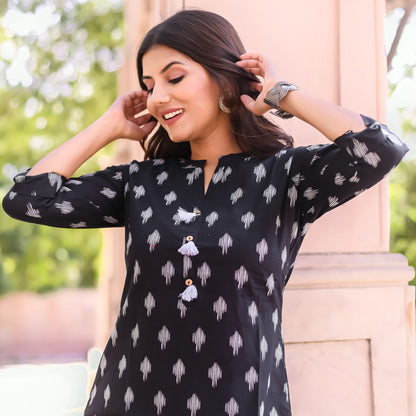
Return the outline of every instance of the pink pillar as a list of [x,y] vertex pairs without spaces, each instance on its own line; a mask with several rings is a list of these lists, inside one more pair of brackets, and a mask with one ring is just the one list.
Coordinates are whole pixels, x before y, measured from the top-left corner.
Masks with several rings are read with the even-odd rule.
[[[388,184],[386,180],[374,188],[325,216],[312,226],[305,241],[291,280],[285,293],[284,328],[290,389],[294,415],[323,416],[406,416],[415,415],[415,377],[414,290],[407,285],[414,273],[403,256],[389,253]],[[134,51],[147,27],[175,11],[185,7],[200,8],[217,12],[232,22],[239,32],[248,50],[261,52],[274,60],[279,68],[283,79],[294,82],[301,88],[381,121],[385,120],[386,82],[383,25],[385,10],[385,0],[298,0],[293,2],[224,0],[168,0],[142,1],[126,0],[127,42],[127,61],[121,76],[121,90],[137,87],[136,79],[130,75],[134,69]],[[297,145],[324,142],[325,138],[306,124],[292,118],[282,126],[294,136]],[[107,254],[114,286],[120,288],[123,280],[121,258],[114,259],[109,253],[120,254],[122,241],[118,237],[109,239]],[[107,315],[106,325],[113,321],[120,291],[110,290],[104,304],[114,308]],[[120,147],[128,158],[136,152],[129,147]]]

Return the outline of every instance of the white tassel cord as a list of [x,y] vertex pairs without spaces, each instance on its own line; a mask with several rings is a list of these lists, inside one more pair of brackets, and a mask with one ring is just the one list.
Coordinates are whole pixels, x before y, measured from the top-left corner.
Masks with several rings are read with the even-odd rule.
[[192,300],[197,298],[198,296],[197,288],[193,285],[189,285],[181,294],[180,293],[178,297],[181,297],[183,300],[188,302]]
[[181,246],[178,250],[178,252],[184,255],[193,256],[194,256],[200,253],[193,241],[189,241]]
[[182,221],[185,222],[187,224],[191,222],[196,216],[200,215],[200,213],[190,212],[187,211],[180,207],[179,206],[177,213],[178,219],[181,223]]

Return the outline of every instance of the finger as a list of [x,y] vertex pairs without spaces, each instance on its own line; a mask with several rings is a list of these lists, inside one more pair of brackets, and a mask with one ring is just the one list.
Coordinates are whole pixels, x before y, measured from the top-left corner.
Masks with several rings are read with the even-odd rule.
[[133,120],[137,125],[143,125],[147,123],[151,120],[152,116],[150,113],[146,113],[146,114],[139,115],[134,117]]
[[240,59],[244,60],[247,59],[257,60],[258,61],[263,62],[264,59],[262,55],[257,53],[246,53],[241,55],[240,54]]
[[240,96],[240,99],[245,107],[250,111],[253,112],[255,100],[253,99],[249,96],[244,94]]

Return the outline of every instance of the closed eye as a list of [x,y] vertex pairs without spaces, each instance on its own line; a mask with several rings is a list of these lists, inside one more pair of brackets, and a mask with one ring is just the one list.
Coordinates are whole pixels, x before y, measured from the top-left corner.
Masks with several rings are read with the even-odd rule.
[[173,84],[177,84],[178,83],[184,78],[183,74],[182,76],[169,80],[169,83]]

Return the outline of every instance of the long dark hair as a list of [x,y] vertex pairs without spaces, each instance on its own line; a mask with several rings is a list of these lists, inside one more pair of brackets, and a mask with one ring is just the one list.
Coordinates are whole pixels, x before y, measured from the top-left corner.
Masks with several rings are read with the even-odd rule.
[[[280,128],[262,116],[258,116],[246,109],[239,98],[241,94],[247,94],[253,98],[258,97],[258,91],[252,87],[251,83],[258,82],[257,78],[235,64],[245,51],[244,47],[234,27],[224,18],[214,13],[200,10],[182,10],[151,29],[145,37],[139,49],[137,57],[137,69],[141,89],[148,90],[142,79],[143,74],[142,61],[144,55],[153,45],[163,45],[171,48],[185,55],[202,66],[217,83],[223,95],[225,106],[231,109],[230,118],[237,143],[243,153],[261,158],[269,156],[288,146],[293,147],[293,139]],[[170,139],[165,129],[160,125],[155,133],[142,139],[141,144],[145,152],[145,159],[164,158],[187,158],[191,156],[191,150],[189,142],[174,143]]]

